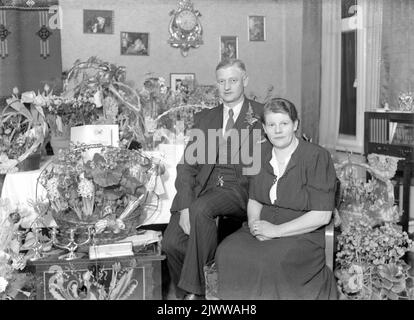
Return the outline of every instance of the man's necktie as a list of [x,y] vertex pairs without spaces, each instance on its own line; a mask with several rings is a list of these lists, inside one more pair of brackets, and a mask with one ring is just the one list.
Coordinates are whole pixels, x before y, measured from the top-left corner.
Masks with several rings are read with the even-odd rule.
[[234,111],[231,109],[230,108],[228,112],[229,116],[225,129],[226,134],[228,131],[229,130],[234,126],[234,118],[233,120]]

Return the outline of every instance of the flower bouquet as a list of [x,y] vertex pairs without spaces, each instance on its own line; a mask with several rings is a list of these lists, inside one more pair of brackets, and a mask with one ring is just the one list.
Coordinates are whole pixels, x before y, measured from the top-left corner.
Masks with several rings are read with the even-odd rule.
[[[373,154],[368,155],[369,163],[354,163],[349,159],[340,164],[335,165],[338,177],[341,183],[340,194],[341,201],[338,210],[341,230],[346,230],[352,220],[363,221],[372,226],[376,226],[384,222],[398,222],[400,215],[398,206],[394,205],[394,194],[393,185],[390,180],[395,173],[396,165],[398,158]],[[361,175],[364,171],[370,173],[370,179],[366,182],[365,174]],[[385,160],[378,157],[387,157]]]
[[187,131],[193,127],[194,114],[205,108],[211,108],[217,106],[219,102],[217,90],[215,86],[196,85],[184,83],[183,88],[191,88],[188,90],[179,90],[173,91],[165,85],[165,78],[151,76],[146,79],[142,88],[139,92],[145,123],[147,146],[154,147],[155,141],[167,143],[173,143],[181,136],[183,140]]
[[19,226],[20,218],[10,207],[7,200],[0,199],[0,300],[8,300],[15,299],[19,293],[23,293],[28,298],[32,292],[24,291],[24,288],[32,281],[31,277],[24,273],[19,273],[20,270],[24,269],[27,259],[25,255],[20,253],[20,244],[16,234]]
[[348,299],[379,300],[414,299],[414,289],[412,285],[412,278],[408,272],[410,266],[406,264],[402,258],[407,251],[412,247],[412,240],[409,239],[406,232],[401,232],[400,228],[395,224],[391,223],[386,223],[378,227],[374,227],[363,221],[352,221],[347,230],[342,232],[338,237],[338,251],[336,255],[337,266],[335,271],[335,275],[338,280],[337,285],[342,298]]
[[[60,229],[66,231],[72,228],[78,229],[81,233],[91,226],[95,229],[97,239],[103,242],[122,238],[135,231],[136,227],[143,223],[148,214],[145,204],[149,192],[153,190],[158,169],[151,159],[145,156],[138,151],[115,147],[108,147],[92,145],[79,145],[67,150],[62,150],[50,166],[42,172],[39,181],[45,187],[52,209],[52,214]],[[94,154],[91,160],[85,160],[85,152],[93,148],[99,147],[101,151]]]
[[[127,146],[134,140],[141,143],[145,141],[145,126],[141,106],[140,98],[136,91],[127,84],[125,67],[103,61],[96,57],[91,57],[85,61],[77,60],[69,71],[65,83],[63,97],[82,99],[82,101],[88,101],[93,104],[91,110],[98,116],[88,121],[92,122],[82,124],[118,124],[120,129],[120,140],[123,145]],[[81,102],[80,107],[85,108],[85,104]]]
[[[7,100],[7,104],[4,108],[0,116],[0,174],[4,174],[17,171],[26,167],[24,161],[35,155],[42,145],[48,132],[47,125],[42,107],[36,103],[38,96],[33,92],[26,92],[21,95],[21,98],[18,97],[18,91],[15,87],[12,97]],[[38,169],[40,161],[40,152],[37,153],[37,165],[32,166],[28,166],[28,170]]]

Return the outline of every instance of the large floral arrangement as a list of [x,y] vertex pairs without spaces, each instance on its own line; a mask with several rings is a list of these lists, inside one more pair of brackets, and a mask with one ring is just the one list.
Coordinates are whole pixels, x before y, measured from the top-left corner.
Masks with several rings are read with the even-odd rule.
[[380,226],[374,227],[363,221],[353,221],[347,230],[342,232],[338,237],[338,251],[336,255],[336,260],[337,266],[335,274],[338,279],[338,287],[341,294],[345,297],[351,299],[414,299],[414,289],[411,282],[407,281],[412,278],[408,272],[410,266],[406,264],[402,258],[406,252],[412,248],[412,240],[409,239],[406,232],[401,232],[400,227],[392,223],[386,223]]
[[[350,159],[336,165],[337,175],[341,183],[340,193],[341,202],[338,208],[339,216],[337,220],[341,230],[338,240],[335,275],[338,280],[337,284],[342,297],[350,299],[410,299],[414,298],[408,271],[409,267],[403,260],[405,253],[411,249],[413,244],[406,233],[397,224],[400,216],[398,206],[394,205],[393,185],[390,180],[393,176],[397,167],[398,158],[374,154],[369,154],[367,163],[354,163]],[[364,172],[370,173],[370,179],[366,181]]]
[[139,93],[146,125],[147,140],[152,140],[169,142],[173,142],[178,133],[184,135],[193,126],[194,114],[205,108],[211,108],[217,106],[219,102],[219,98],[217,90],[215,86],[211,86],[199,85],[195,83],[183,81],[182,90],[178,90],[174,91],[166,85],[165,79],[161,77],[148,76],[145,80],[142,88]]
[[53,134],[58,136],[62,135],[69,136],[69,128],[71,127],[92,124],[98,120],[100,112],[101,112],[97,106],[95,97],[79,96],[75,98],[67,98],[60,96],[55,96],[49,93],[44,101],[41,102],[47,106],[46,113],[47,121]]
[[97,234],[109,229],[112,233],[117,234],[128,227],[126,222],[129,218],[145,200],[146,192],[151,188],[150,184],[158,173],[151,160],[136,150],[129,150],[124,148],[100,146],[100,152],[94,153],[92,159],[88,159],[88,152],[92,151],[91,146],[82,145],[66,150],[62,150],[53,162],[54,163],[41,174],[40,181],[47,191],[47,196],[51,203],[53,215],[57,223],[71,222],[75,226],[79,224],[94,224]]
[[20,216],[12,210],[7,200],[0,199],[0,300],[11,299],[15,299],[19,293],[23,293],[26,297],[30,296],[30,291],[23,290],[30,280],[30,276],[24,273],[18,272],[25,267],[27,259],[25,255],[20,253],[20,245],[16,235],[20,220]]
[[123,145],[128,145],[133,140],[140,142],[145,141],[145,131],[139,95],[127,83],[125,77],[125,67],[103,61],[96,57],[91,57],[85,61],[77,60],[67,74],[64,86],[64,92],[60,95],[49,94],[45,100],[47,107],[47,116],[49,124],[53,131],[61,134],[65,132],[65,127],[70,127],[91,124],[119,124],[120,140]]
[[25,92],[20,96],[17,88],[14,88],[12,97],[6,100],[7,104],[3,109],[0,118],[0,174],[18,171],[17,165],[35,152],[41,147],[48,132],[48,129],[43,108],[37,104],[40,94],[36,95],[35,92]]
[[[398,206],[394,205],[394,195],[393,186],[390,180],[395,173],[399,158],[375,154],[370,154],[368,157],[368,164],[364,163],[354,163],[349,159],[339,164],[335,165],[338,177],[341,183],[341,202],[339,206],[339,217],[341,221],[341,228],[346,230],[351,220],[363,220],[372,226],[379,224],[384,221],[391,222],[398,222],[400,215]],[[366,182],[364,171],[370,173],[370,179]]]

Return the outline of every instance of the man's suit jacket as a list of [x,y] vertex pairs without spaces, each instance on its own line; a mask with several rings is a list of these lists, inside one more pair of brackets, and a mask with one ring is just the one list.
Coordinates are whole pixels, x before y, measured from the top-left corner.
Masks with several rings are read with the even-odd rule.
[[[218,130],[223,128],[223,106],[221,103],[218,107],[203,110],[195,115],[193,128],[201,130],[204,134],[206,143],[205,150],[205,161],[202,163],[189,164],[185,156],[187,149],[196,141],[193,140],[188,143],[185,149],[182,161],[177,166],[177,177],[175,183],[175,187],[177,191],[171,207],[171,212],[179,211],[189,207],[194,200],[198,197],[205,186],[214,168],[215,163],[207,163],[209,149],[216,153],[210,159],[215,158],[219,148],[214,149],[210,146],[215,141],[208,141],[208,129],[214,129]],[[232,159],[240,159],[240,151],[244,152],[247,146],[244,144],[249,144],[248,149],[251,155],[253,151],[253,144],[258,142],[253,140],[252,129],[258,129],[263,133],[262,123],[260,119],[263,113],[263,105],[257,102],[245,98],[244,102],[239,115],[233,128],[237,129],[240,133],[240,129],[248,129],[249,134],[247,138],[241,139],[239,147],[232,155]],[[236,175],[239,183],[241,196],[241,201],[247,202],[248,196],[248,177],[242,174],[243,165],[250,168],[251,164],[244,164],[240,161],[235,165]],[[249,111],[253,111],[254,118],[248,115]]]

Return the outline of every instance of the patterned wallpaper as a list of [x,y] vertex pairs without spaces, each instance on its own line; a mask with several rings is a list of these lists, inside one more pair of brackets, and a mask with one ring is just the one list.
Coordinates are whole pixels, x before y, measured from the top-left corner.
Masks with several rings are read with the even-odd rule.
[[398,109],[398,97],[401,92],[414,92],[414,1],[410,0],[384,0],[383,20],[382,49],[380,88],[380,103],[388,102],[391,109]]

